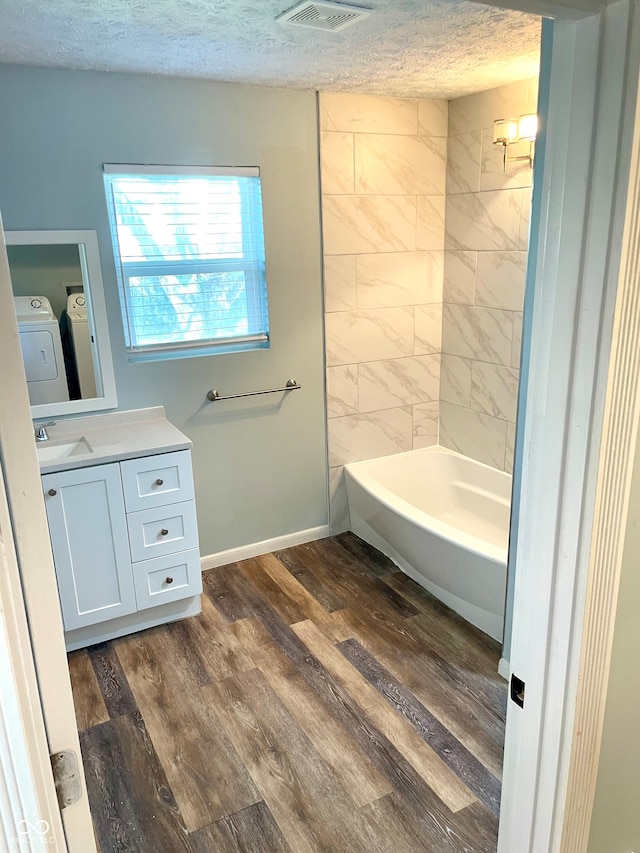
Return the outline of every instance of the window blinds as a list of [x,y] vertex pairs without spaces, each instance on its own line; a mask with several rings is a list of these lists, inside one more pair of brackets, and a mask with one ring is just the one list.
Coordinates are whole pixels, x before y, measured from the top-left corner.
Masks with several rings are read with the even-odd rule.
[[204,347],[205,352],[267,345],[269,332],[261,190],[258,168],[231,169],[125,166],[104,165],[104,177],[127,347],[130,354],[186,355]]

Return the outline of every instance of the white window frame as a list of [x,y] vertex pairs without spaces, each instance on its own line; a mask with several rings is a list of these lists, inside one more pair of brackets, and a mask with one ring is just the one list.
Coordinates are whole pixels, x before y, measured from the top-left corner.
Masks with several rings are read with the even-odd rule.
[[[105,186],[110,222],[111,240],[119,286],[122,316],[128,360],[132,362],[192,357],[267,348],[270,344],[268,309],[266,319],[267,328],[264,333],[205,339],[201,341],[187,339],[174,343],[142,346],[137,343],[135,325],[130,318],[133,309],[130,288],[127,283],[130,278],[153,276],[173,276],[240,271],[245,273],[246,297],[250,313],[257,310],[262,297],[261,282],[254,265],[249,262],[246,247],[246,231],[243,224],[243,258],[204,259],[196,264],[192,261],[170,260],[123,262],[120,256],[119,247],[111,222],[115,215],[115,208],[107,176],[127,175],[150,176],[155,175],[170,176],[261,177],[259,167],[214,167],[123,164],[104,164]],[[241,206],[244,211],[251,207],[245,187],[241,187]],[[261,272],[266,278],[266,270],[262,267]]]

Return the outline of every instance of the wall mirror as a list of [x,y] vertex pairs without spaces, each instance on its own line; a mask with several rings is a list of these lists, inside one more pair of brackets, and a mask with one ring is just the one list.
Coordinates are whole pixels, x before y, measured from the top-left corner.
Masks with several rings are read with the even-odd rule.
[[96,231],[7,231],[5,236],[16,314],[33,418],[56,417],[116,408],[117,402]]

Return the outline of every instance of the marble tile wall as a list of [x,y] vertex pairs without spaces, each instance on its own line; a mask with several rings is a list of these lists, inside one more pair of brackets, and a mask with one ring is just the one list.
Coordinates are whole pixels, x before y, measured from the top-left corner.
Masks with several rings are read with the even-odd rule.
[[328,429],[332,528],[335,533],[348,527],[348,512],[342,472],[344,464],[437,443],[439,410],[444,266],[448,110],[447,102],[322,93],[319,98],[324,259]]
[[[532,172],[527,163],[511,163],[503,172],[502,149],[492,143],[493,120],[537,111],[537,78],[449,101],[448,143],[439,422],[439,443],[498,468],[512,471],[519,369],[520,345],[527,251]],[[513,146],[513,154],[527,153],[528,145]]]

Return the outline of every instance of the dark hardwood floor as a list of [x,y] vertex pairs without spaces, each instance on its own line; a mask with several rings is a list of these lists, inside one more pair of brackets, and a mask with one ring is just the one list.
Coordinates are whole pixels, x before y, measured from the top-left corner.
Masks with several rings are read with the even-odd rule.
[[70,654],[69,660],[92,815],[101,851],[244,853],[494,853],[496,846],[507,685],[496,675],[500,647],[428,595],[377,552],[350,533],[205,572],[202,615]]

